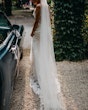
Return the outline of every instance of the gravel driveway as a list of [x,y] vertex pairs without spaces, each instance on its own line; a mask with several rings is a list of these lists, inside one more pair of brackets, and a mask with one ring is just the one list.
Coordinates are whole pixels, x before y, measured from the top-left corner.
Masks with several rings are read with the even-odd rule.
[[16,77],[14,89],[11,101],[11,110],[39,110],[39,106],[40,102],[39,104],[39,99],[37,95],[35,95],[30,87],[30,81],[29,83],[30,73],[30,69],[29,54],[29,50],[24,50],[24,56],[21,62],[20,63],[20,73],[18,77],[17,79]]
[[66,108],[66,110],[88,110],[88,60],[80,62],[71,62],[67,61],[59,62],[57,64],[58,71],[58,75],[61,86],[61,88],[63,96],[64,101]]
[[[13,92],[10,107],[11,105],[11,110],[39,110],[39,107],[40,101],[38,96],[34,94],[30,87],[29,76],[30,78],[30,63],[29,59],[30,43],[30,38],[29,38],[33,23],[33,19],[32,15],[29,11],[25,10],[21,11],[20,9],[20,11],[16,11],[14,12],[14,16],[10,17],[10,19],[13,24],[15,23],[19,24],[23,24],[25,28],[25,33],[23,45],[24,51],[24,55],[22,60],[20,63],[20,73],[18,77],[15,82],[16,82],[14,87],[14,91]],[[61,90],[63,97],[63,102],[65,105],[65,109],[68,110],[88,110],[88,60],[81,62],[68,62],[70,61],[57,62],[58,76],[59,81],[61,85]]]
[[30,87],[30,81],[29,83],[30,73],[30,63],[29,59],[30,49],[30,34],[34,20],[33,19],[32,12],[31,14],[29,10],[17,10],[19,11],[14,11],[13,14],[13,16],[9,17],[9,18],[13,25],[14,24],[24,25],[24,34],[23,38],[24,36],[22,43],[23,47],[22,45],[23,49],[23,58],[20,63],[19,67],[20,69],[19,76],[16,78],[15,83],[15,84],[11,100],[11,105],[10,103],[11,110],[39,110],[40,101],[38,96],[35,94],[34,93]]

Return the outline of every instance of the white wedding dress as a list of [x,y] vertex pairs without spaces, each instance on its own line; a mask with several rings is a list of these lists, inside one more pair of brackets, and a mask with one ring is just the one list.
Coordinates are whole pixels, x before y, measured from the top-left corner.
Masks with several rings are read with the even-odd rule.
[[[41,2],[42,7],[41,20],[41,25],[39,22],[38,27],[32,40],[30,56],[30,60],[32,63],[31,68],[31,72],[32,74],[30,80],[30,86],[33,88],[34,92],[40,96],[40,100],[41,104],[42,105],[45,107],[39,109],[42,110],[64,110],[60,92],[60,84],[58,83],[57,72],[55,61],[53,46],[52,36],[51,31],[50,20],[49,15],[48,6],[46,2],[46,0],[42,0]],[[36,9],[34,12],[34,16],[35,18],[35,13]],[[44,3],[44,7],[43,5]]]
[[[30,81],[31,87],[32,87],[34,92],[39,95],[40,93],[40,87],[38,83],[38,74],[37,74],[39,71],[39,54],[40,40],[40,22],[39,22],[37,30],[35,31],[35,35],[33,37],[31,41],[31,50],[30,55],[31,53],[30,57],[31,55],[30,59],[31,63],[31,77]],[[35,19],[35,14],[36,10],[35,8],[33,14],[33,15]]]

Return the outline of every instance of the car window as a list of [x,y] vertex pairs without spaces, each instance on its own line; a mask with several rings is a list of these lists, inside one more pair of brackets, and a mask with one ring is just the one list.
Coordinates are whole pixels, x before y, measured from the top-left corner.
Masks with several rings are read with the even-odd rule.
[[11,27],[11,25],[9,21],[5,15],[1,12],[0,13],[0,44],[4,41],[7,36],[9,31],[10,31]]
[[0,33],[0,45],[4,40],[5,39],[2,33]]
[[10,22],[8,20],[4,15],[5,14],[0,13],[0,26],[1,26],[5,27],[3,26],[10,27],[11,26]]

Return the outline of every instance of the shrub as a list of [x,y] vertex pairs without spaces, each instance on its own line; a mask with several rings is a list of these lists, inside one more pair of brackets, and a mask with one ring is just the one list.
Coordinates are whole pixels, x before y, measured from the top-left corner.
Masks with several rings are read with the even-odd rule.
[[86,51],[87,50],[86,47],[86,43],[84,42],[84,38],[82,36],[82,31],[83,23],[85,16],[84,14],[85,10],[85,0],[55,0],[54,5],[54,23],[55,27],[54,36],[54,44],[55,56],[57,61],[62,60],[69,60],[74,61],[81,60],[87,58]]

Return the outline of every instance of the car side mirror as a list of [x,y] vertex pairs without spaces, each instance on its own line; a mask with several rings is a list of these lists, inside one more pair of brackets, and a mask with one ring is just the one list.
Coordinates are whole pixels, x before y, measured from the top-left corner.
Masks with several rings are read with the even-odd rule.
[[22,24],[21,26],[13,24],[12,26],[12,30],[17,30],[20,34],[22,36],[24,30],[24,26]]
[[13,24],[12,27],[13,31],[14,29],[18,30],[19,28],[19,26],[15,24]]
[[15,33],[16,37],[20,39],[20,35],[21,36],[18,30],[15,30]]

